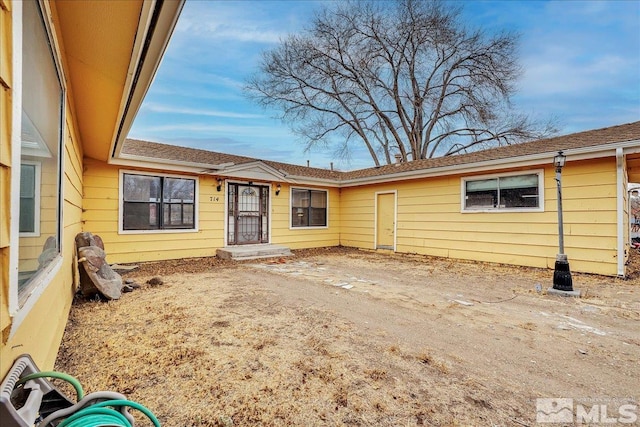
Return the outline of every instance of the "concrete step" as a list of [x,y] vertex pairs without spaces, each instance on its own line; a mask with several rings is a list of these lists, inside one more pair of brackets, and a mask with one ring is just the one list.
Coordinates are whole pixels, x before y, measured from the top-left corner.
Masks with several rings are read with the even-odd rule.
[[282,257],[291,256],[292,254],[289,248],[284,246],[267,244],[262,244],[258,245],[245,245],[231,246],[219,249],[216,252],[216,256],[221,259],[230,260],[238,260],[236,261],[267,258]]

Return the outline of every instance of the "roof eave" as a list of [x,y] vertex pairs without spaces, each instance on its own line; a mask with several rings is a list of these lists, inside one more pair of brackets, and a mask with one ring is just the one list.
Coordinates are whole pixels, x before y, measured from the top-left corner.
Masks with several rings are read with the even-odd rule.
[[222,174],[222,170],[226,167],[233,165],[232,163],[227,163],[216,165],[205,163],[200,163],[153,158],[123,153],[119,157],[111,159],[110,164],[119,166],[134,167],[140,167],[157,170],[169,170],[183,172],[202,174]]
[[144,1],[137,34],[143,34],[142,38],[137,36],[134,44],[124,92],[118,115],[118,122],[111,140],[110,155],[109,163],[112,159],[120,157],[122,147],[144,98],[151,84],[162,59],[184,4],[185,0],[177,0],[173,1]]
[[[480,172],[498,168],[515,168],[535,165],[539,165],[544,161],[550,164],[557,151],[552,151],[522,156],[447,166],[396,173],[359,178],[347,179],[342,181],[340,186],[345,187],[405,180],[469,173]],[[622,148],[626,154],[640,152],[640,139],[616,143],[609,143],[595,146],[563,150],[569,161],[573,161],[597,158],[615,156],[616,148]]]

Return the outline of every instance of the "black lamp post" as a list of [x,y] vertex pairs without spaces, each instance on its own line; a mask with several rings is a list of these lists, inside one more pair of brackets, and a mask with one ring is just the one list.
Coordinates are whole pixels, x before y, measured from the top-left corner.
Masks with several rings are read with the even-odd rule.
[[554,158],[554,164],[556,172],[557,194],[558,216],[559,251],[556,258],[553,282],[553,289],[561,291],[573,292],[572,276],[570,270],[567,256],[564,252],[563,216],[562,203],[562,186],[561,177],[562,167],[565,165],[566,157],[561,150]]

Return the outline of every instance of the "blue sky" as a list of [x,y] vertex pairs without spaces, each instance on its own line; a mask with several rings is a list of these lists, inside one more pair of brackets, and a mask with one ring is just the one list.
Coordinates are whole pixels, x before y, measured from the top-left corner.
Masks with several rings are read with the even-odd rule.
[[[273,48],[281,38],[302,28],[324,1],[203,1],[187,0],[162,63],[128,137],[303,165],[309,159],[312,166],[328,168],[330,163],[343,170],[373,166],[366,152],[356,151],[349,161],[333,158],[332,152],[304,152],[304,144],[277,119],[278,111],[266,111],[245,98],[242,91],[246,77],[255,72],[262,51]],[[520,60],[524,70],[514,102],[516,108],[541,120],[554,117],[562,134],[626,123],[640,120],[640,0],[613,1],[504,1],[462,1],[464,16],[470,27],[481,27],[487,30],[513,30],[520,33]]]

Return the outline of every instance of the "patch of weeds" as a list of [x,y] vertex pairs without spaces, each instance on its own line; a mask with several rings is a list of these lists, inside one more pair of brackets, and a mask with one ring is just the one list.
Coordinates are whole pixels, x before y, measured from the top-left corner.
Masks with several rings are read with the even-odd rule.
[[347,392],[344,387],[340,386],[335,392],[333,396],[333,399],[336,404],[336,408],[334,409],[338,410],[340,406],[341,407],[347,407],[348,403],[348,397]]
[[416,358],[419,362],[434,368],[441,373],[446,375],[450,373],[449,366],[443,361],[438,360],[434,358],[431,354],[425,351],[417,355]]
[[275,345],[276,341],[274,339],[270,338],[263,338],[252,346],[254,350],[261,350],[268,346]]
[[520,324],[517,326],[523,329],[533,331],[537,329],[537,325],[535,323],[531,322],[528,322]]
[[229,321],[219,320],[220,321],[215,321],[210,325],[213,327],[220,327],[220,328],[224,327],[228,327],[230,326],[230,322]]
[[367,376],[372,379],[376,381],[382,380],[386,378],[387,378],[387,373],[385,370],[379,369],[369,369],[371,370],[366,370],[364,371]]

